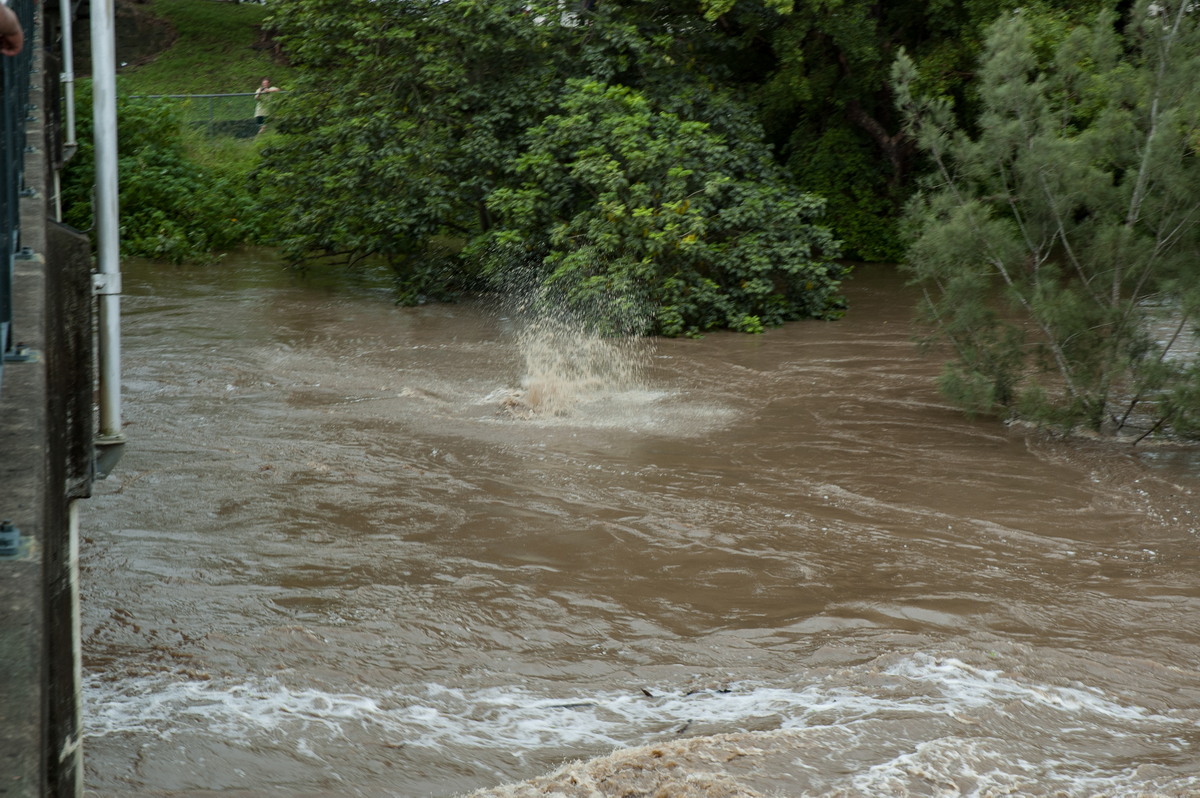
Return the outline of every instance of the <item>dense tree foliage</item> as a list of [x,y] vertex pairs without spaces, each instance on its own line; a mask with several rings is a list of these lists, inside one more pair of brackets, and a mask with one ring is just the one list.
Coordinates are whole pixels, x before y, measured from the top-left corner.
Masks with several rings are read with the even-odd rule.
[[984,28],[998,16],[1014,8],[1036,9],[1040,19],[1056,26],[1099,7],[1096,2],[1053,0],[973,0],[958,2],[910,0],[882,3],[870,0],[798,0],[792,13],[775,17],[769,25],[754,25],[735,5],[730,24],[754,33],[753,60],[759,69],[745,73],[745,89],[758,106],[766,131],[799,187],[825,195],[834,225],[850,256],[867,260],[898,260],[904,256],[895,221],[921,163],[894,103],[890,83],[890,67],[901,49],[918,65],[924,89],[956,99],[957,112],[965,119],[975,114],[972,78],[981,47]]
[[924,313],[934,340],[948,344],[954,357],[943,377],[943,388],[970,410],[1009,412],[1022,417],[1096,429],[1168,429],[1191,436],[1200,433],[1200,372],[1195,337],[1200,300],[1200,164],[1200,95],[1194,87],[1200,64],[1200,17],[1188,2],[1141,2],[1128,22],[1104,12],[1091,25],[1057,29],[1063,35],[1056,47],[1046,46],[1045,33],[1055,27],[1027,14],[1009,14],[991,27],[977,80],[981,112],[972,129],[958,127],[947,99],[914,94],[915,68],[904,58],[896,66],[898,96],[916,139],[935,169],[908,212],[915,233],[909,266],[925,291]]
[[[274,19],[288,52],[309,74],[306,90],[359,91],[365,102],[316,100],[331,124],[368,115],[385,126],[381,95],[405,94],[409,121],[436,146],[422,148],[450,174],[465,163],[442,152],[463,137],[455,123],[484,125],[477,142],[492,174],[469,168],[462,172],[471,190],[486,196],[486,183],[501,179],[490,164],[510,162],[520,134],[550,112],[568,77],[631,87],[683,118],[717,123],[704,95],[718,94],[751,105],[762,130],[738,132],[767,140],[797,187],[827,198],[826,220],[846,243],[847,256],[869,260],[898,260],[903,254],[896,230],[897,211],[910,190],[916,152],[893,103],[888,76],[891,62],[902,47],[920,66],[925,84],[959,100],[959,111],[969,113],[970,80],[985,24],[1018,1],[953,3],[904,2],[881,4],[864,0],[687,0],[597,0],[581,3],[481,3],[474,0],[338,6],[320,0],[280,5]],[[413,241],[390,234],[393,258],[411,255]],[[1058,0],[1035,0],[1045,19],[1068,18],[1066,11],[1051,12]],[[678,90],[690,97],[687,109],[668,104]],[[318,148],[349,146],[346,141],[309,140]],[[296,246],[315,241],[308,232],[293,241]],[[1064,3],[1077,15],[1089,5]],[[463,181],[451,180],[451,188],[467,191]]]
[[506,272],[532,249],[548,271],[547,284],[572,305],[594,304],[612,296],[625,298],[624,328],[648,327],[670,336],[723,327],[752,332],[802,316],[826,317],[840,306],[835,288],[843,270],[825,258],[836,247],[827,229],[813,223],[822,202],[787,185],[764,149],[718,135],[710,125],[654,109],[654,104],[636,90],[580,80],[571,85],[560,110],[528,133],[529,147],[514,166],[521,186],[495,190],[487,203],[500,220],[488,238],[495,270]]
[[[721,8],[673,10],[669,3],[605,2],[580,13],[563,14],[558,3],[411,0],[401,3],[298,1],[281,6],[274,16],[280,39],[303,76],[297,90],[279,106],[278,141],[266,154],[258,183],[264,199],[275,204],[284,246],[293,257],[315,253],[386,257],[409,282],[409,298],[444,293],[484,263],[491,277],[534,273],[534,283],[557,286],[572,303],[584,303],[624,290],[624,328],[637,316],[647,331],[685,335],[718,327],[752,330],[800,316],[830,316],[839,313],[837,245],[820,221],[821,201],[790,186],[771,158],[750,108],[719,79],[730,37],[715,20]],[[459,258],[446,253],[465,243]]]

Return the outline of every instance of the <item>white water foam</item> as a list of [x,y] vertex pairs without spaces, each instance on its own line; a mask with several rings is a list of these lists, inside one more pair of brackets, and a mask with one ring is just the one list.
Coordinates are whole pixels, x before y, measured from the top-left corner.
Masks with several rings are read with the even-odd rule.
[[[114,680],[91,679],[86,686],[86,734],[92,737],[125,734],[167,738],[184,731],[248,745],[262,740],[304,742],[296,754],[319,759],[327,748],[360,739],[392,740],[438,752],[453,751],[469,761],[471,751],[506,751],[519,759],[546,751],[576,751],[586,755],[688,735],[778,729],[802,731],[827,749],[829,759],[847,758],[858,770],[848,778],[865,794],[886,794],[896,785],[922,779],[951,786],[956,778],[967,778],[978,795],[982,785],[1012,790],[1048,780],[1070,787],[1139,784],[1135,771],[1114,772],[1114,765],[1089,761],[1064,738],[1106,739],[1132,736],[1170,756],[1188,747],[1184,739],[1197,722],[1183,713],[1155,711],[1108,696],[1095,688],[1031,683],[954,659],[917,653],[887,664],[860,666],[839,677],[828,672],[801,686],[733,683],[722,689],[693,692],[655,686],[627,693],[577,691],[553,696],[518,686],[468,689],[435,684],[345,694],[289,686],[271,676],[249,683],[191,680],[170,675]],[[1027,727],[1021,736],[1039,741],[1029,754],[1036,762],[1012,757],[1011,746],[965,718],[982,710]],[[874,763],[859,761],[852,751],[863,746],[895,746],[897,753]],[[910,728],[920,728],[927,739],[904,739]],[[1009,709],[1021,706],[1019,719]]]

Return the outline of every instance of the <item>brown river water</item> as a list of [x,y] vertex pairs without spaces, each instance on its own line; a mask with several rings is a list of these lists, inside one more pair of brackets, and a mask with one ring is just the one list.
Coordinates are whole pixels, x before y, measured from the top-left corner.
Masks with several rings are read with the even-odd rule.
[[863,267],[846,285],[852,312],[840,322],[800,322],[757,336],[715,333],[700,340],[646,340],[620,346],[576,338],[555,326],[515,318],[491,301],[395,308],[382,278],[363,273],[348,282],[289,273],[263,254],[245,253],[211,269],[127,263],[123,304],[126,457],[82,509],[86,780],[89,795],[450,796],[538,776],[567,763],[624,748],[734,732],[789,733],[789,765],[755,776],[762,793],[787,796],[1200,795],[1200,458],[1185,450],[1058,440],[955,413],[931,385],[940,366],[910,344],[911,292],[889,268]]

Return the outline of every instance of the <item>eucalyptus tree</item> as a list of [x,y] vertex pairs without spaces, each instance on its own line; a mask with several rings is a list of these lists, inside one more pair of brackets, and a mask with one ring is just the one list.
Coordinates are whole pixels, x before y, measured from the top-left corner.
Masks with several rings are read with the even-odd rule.
[[913,93],[916,71],[911,60],[900,57],[895,66],[896,91],[913,135],[935,170],[907,212],[913,233],[908,265],[924,292],[923,315],[931,327],[930,341],[947,345],[951,358],[942,377],[942,389],[971,411],[1007,413],[1037,421],[1143,435],[1158,429],[1191,436],[1200,433],[1200,372],[1195,337],[1200,300],[1200,98],[1194,79],[1200,72],[1200,17],[1188,0],[1140,1],[1127,21],[1102,12],[1092,24],[1064,30],[1057,47],[1046,46],[1045,23],[1020,13],[1007,14],[990,28],[977,82],[982,112],[971,131],[958,127],[947,98]]
[[[526,282],[554,284],[575,304],[600,299],[600,286],[628,292],[625,308],[640,307],[645,331],[684,335],[718,327],[753,330],[799,316],[839,314],[837,244],[820,221],[821,200],[788,188],[771,159],[751,108],[730,88],[723,58],[738,47],[720,22],[724,0],[705,6],[608,0],[567,11],[557,2],[502,0],[405,0],[401,2],[297,0],[276,7],[272,24],[301,77],[277,110],[277,136],[257,177],[261,194],[275,209],[280,242],[294,259],[317,253],[386,257],[407,282],[411,298],[444,293],[482,276],[495,281],[518,271]],[[779,14],[768,5],[754,3],[761,15]],[[665,224],[671,213],[687,224]]]

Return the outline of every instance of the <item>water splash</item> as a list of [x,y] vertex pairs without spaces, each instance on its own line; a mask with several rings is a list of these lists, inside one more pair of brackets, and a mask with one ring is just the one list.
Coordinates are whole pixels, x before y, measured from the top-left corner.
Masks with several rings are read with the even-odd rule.
[[505,401],[506,410],[518,416],[538,415],[547,416],[568,415],[588,404],[611,399],[638,389],[646,351],[644,343],[632,337],[616,338],[603,337],[561,318],[540,317],[525,322],[517,337],[517,344],[523,356],[525,372],[520,381],[520,390],[512,393]]
[[525,366],[518,390],[507,391],[500,397],[503,410],[518,418],[566,416],[581,413],[586,406],[613,401],[642,389],[642,374],[649,355],[649,343],[642,335],[647,326],[647,314],[634,298],[616,290],[593,298],[584,307],[562,295],[561,291],[541,283],[531,282],[516,291],[510,283],[506,296],[510,315],[519,321],[516,342]]

